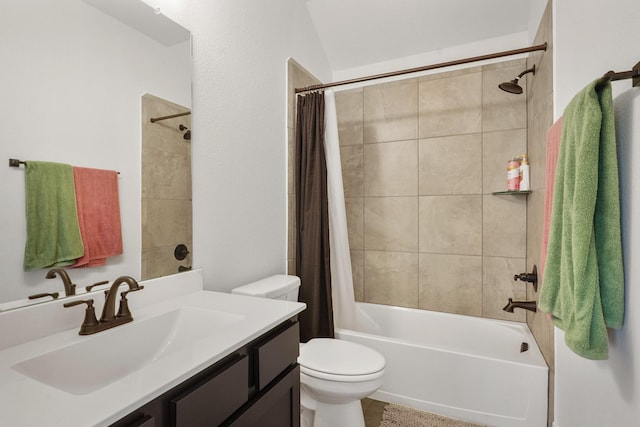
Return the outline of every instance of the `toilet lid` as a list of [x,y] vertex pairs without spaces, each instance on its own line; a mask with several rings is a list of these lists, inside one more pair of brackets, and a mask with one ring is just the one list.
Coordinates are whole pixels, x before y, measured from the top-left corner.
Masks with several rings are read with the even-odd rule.
[[376,373],[383,370],[385,366],[385,360],[383,356],[377,352],[367,347],[353,342],[336,339],[324,338],[315,338],[301,346],[298,362],[305,371],[309,372],[309,370],[332,375],[358,376]]

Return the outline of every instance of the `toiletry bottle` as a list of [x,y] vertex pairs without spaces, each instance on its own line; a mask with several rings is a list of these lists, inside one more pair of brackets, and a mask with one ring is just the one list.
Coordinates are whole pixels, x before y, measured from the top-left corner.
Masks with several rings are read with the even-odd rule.
[[524,154],[520,156],[520,164],[519,168],[520,178],[520,182],[519,191],[530,191],[530,182],[529,165],[527,157],[528,155]]
[[518,191],[520,188],[520,162],[519,158],[515,157],[507,162],[507,191]]

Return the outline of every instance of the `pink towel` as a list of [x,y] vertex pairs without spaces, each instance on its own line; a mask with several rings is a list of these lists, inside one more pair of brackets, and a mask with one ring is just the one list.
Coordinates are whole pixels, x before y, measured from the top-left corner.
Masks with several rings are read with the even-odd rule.
[[78,215],[81,233],[85,249],[85,253],[83,257],[77,260],[73,267],[92,267],[104,265],[107,257],[123,254],[117,172],[107,170],[73,167],[75,184]]
[[545,179],[544,219],[539,274],[541,278],[546,259],[549,236],[549,232],[551,217],[551,213],[553,201],[553,195],[556,167],[560,145],[562,129],[562,116],[549,128],[547,135],[546,156]]

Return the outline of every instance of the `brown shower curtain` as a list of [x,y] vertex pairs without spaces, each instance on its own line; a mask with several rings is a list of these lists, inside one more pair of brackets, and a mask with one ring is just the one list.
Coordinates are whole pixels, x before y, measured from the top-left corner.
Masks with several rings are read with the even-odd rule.
[[307,304],[307,308],[299,315],[301,341],[305,342],[316,337],[334,337],[333,313],[332,308],[329,241],[329,223],[327,193],[327,174],[324,147],[324,94],[320,92],[299,96],[297,102],[296,147],[296,187],[297,195],[296,218],[297,223],[296,270],[301,282],[299,301]]

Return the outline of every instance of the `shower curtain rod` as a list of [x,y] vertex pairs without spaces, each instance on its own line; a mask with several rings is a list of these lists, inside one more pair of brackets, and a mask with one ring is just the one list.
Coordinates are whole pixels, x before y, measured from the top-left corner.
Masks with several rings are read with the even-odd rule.
[[402,70],[363,77],[323,84],[309,86],[295,89],[295,94],[299,93],[339,86],[390,77],[447,67],[503,57],[541,50],[546,50],[548,44],[545,43],[525,48],[505,51],[479,56],[462,59],[419,67]]
[[154,118],[150,118],[150,122],[153,123],[157,122],[158,121],[169,119],[183,116],[192,114],[191,113],[191,111],[188,111],[186,112],[158,117]]

